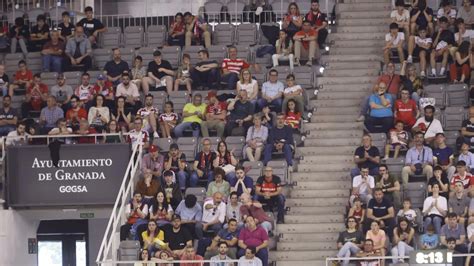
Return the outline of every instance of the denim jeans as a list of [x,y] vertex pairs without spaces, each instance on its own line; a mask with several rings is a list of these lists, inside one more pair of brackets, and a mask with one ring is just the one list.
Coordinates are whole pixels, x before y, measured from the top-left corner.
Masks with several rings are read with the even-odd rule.
[[4,126],[0,126],[0,136],[4,136],[8,135],[9,132],[16,130],[16,127],[12,125],[6,125]]
[[[346,242],[338,252],[337,257],[340,258],[348,258],[356,254],[360,251],[360,248],[355,244],[351,242]],[[343,260],[342,263],[343,266],[345,266],[349,265],[349,260]]]
[[190,177],[190,187],[197,187],[199,178],[200,179],[207,179],[207,184],[208,184],[214,180],[214,176],[212,171],[209,171],[209,173],[207,173],[207,177],[205,173],[204,172],[204,176],[200,178],[199,177],[196,171],[193,171]]
[[425,232],[427,231],[427,227],[431,224],[433,224],[435,231],[436,234],[439,234],[441,229],[441,226],[443,219],[442,217],[435,215],[429,215],[431,216],[427,216],[424,218],[423,227]]
[[[285,159],[289,167],[293,165],[293,157],[292,150],[290,144],[284,144],[282,151],[283,151]],[[264,155],[264,159],[263,161],[265,166],[272,158],[272,154],[275,149],[273,144],[266,144],[265,146]]]
[[226,74],[221,77],[221,81],[226,82],[227,84],[227,89],[230,90],[234,90],[236,87],[237,81],[238,83],[239,78],[238,74],[231,72]]
[[[404,242],[403,241],[399,241],[397,245],[392,248],[391,251],[392,256],[398,256],[402,257],[407,255],[415,249]],[[395,264],[401,259],[394,258],[392,260]]]
[[276,196],[270,197],[270,199],[266,199],[262,196],[260,196],[258,197],[258,201],[261,203],[266,203],[270,209],[271,211],[276,206],[278,210],[277,219],[279,221],[283,221],[284,219],[285,205],[285,197],[281,194],[280,194]]
[[[193,122],[182,122],[175,127],[174,131],[176,138],[183,137],[183,134],[184,130],[188,129],[192,129],[192,126]],[[193,137],[199,137],[200,133],[200,127],[196,128],[198,129],[193,129]]]
[[282,108],[282,104],[283,100],[281,98],[275,99],[269,103],[266,99],[261,98],[257,100],[257,110],[260,111],[267,105],[269,104],[270,110],[275,112],[277,113],[281,112]]
[[42,58],[42,65],[43,71],[48,72],[55,72],[59,73],[62,72],[62,65],[63,59],[61,56],[51,55],[43,55]]

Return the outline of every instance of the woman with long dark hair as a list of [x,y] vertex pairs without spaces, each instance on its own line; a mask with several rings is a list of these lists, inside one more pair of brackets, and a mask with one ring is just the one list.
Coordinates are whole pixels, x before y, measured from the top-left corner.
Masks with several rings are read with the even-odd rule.
[[[407,218],[403,217],[400,217],[397,227],[393,229],[393,247],[391,251],[392,256],[398,256],[402,257],[407,255],[414,250],[413,245],[413,238],[415,231],[411,226],[411,225]],[[403,259],[394,258],[393,261],[394,264],[399,263],[404,263]]]
[[460,45],[457,51],[455,52],[454,61],[450,66],[450,80],[454,83],[463,83],[467,80],[469,81],[470,74],[471,70],[470,64],[472,59],[471,52],[470,43],[467,41],[463,41]]
[[228,180],[230,180],[235,177],[235,166],[237,166],[238,162],[233,153],[233,150],[231,151],[228,150],[227,145],[224,141],[220,141],[217,146],[216,157],[216,158],[213,162],[213,164],[214,168],[219,167],[221,167],[225,172],[227,181]]
[[276,53],[272,55],[273,67],[275,67],[279,65],[279,60],[289,60],[290,68],[290,70],[293,70],[294,66],[294,65],[293,42],[285,30],[280,30],[279,33],[279,38],[276,42],[275,49],[276,47]]
[[283,20],[282,28],[288,33],[288,39],[292,39],[296,32],[300,31],[301,28],[303,23],[303,17],[301,16],[299,8],[297,4],[293,2],[289,4],[287,13]]

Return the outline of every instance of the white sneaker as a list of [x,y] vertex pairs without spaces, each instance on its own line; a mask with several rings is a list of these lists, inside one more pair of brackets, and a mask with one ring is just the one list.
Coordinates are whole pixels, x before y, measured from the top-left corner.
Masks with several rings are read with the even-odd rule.
[[432,69],[431,73],[431,77],[436,77],[437,76],[436,71],[436,69]]
[[445,72],[446,69],[443,67],[442,67],[439,74],[440,76],[444,76]]
[[407,62],[408,63],[413,63],[413,59],[411,55],[409,57],[408,55]]
[[361,122],[365,120],[365,116],[363,115],[361,115],[357,118],[357,122]]
[[295,58],[294,66],[300,66],[300,62],[298,58]]
[[155,138],[159,138],[159,136],[157,132],[155,131],[153,134],[154,139]]
[[420,76],[422,79],[426,77],[425,71],[421,71],[420,74]]

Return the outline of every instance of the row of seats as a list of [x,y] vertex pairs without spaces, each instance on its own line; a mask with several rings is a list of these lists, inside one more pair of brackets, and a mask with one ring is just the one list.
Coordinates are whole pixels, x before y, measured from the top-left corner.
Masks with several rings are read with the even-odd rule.
[[30,22],[35,21],[38,15],[48,14],[51,19],[53,22],[61,20],[63,11],[64,12],[69,10],[63,6],[57,6],[48,9],[40,8],[32,8],[28,10],[17,9],[9,11],[10,12],[0,13],[0,17],[6,18],[8,22],[9,23],[13,24],[15,19],[16,18],[20,17],[24,17],[28,18]]
[[467,84],[461,83],[459,84],[431,84],[424,87],[424,90],[426,94],[426,97],[435,99],[435,106],[441,109],[448,107],[469,107],[469,89]]

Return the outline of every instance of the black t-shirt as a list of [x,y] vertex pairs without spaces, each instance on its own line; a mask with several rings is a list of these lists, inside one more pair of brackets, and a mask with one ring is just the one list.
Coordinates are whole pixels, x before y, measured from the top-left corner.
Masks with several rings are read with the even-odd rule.
[[[428,22],[422,11],[418,17],[417,16],[416,24],[420,26],[427,26],[428,24]],[[417,8],[413,8],[410,12],[410,17],[412,17],[420,10]],[[427,15],[433,16],[433,10],[427,6],[426,11],[429,14]]]
[[213,164],[213,162],[216,158],[217,157],[215,152],[210,152],[209,154],[205,155],[204,152],[200,151],[202,152],[197,153],[195,159],[195,161],[198,161],[198,169],[204,172],[212,171],[214,169]]
[[350,242],[357,244],[360,244],[363,240],[364,242],[364,237],[363,233],[359,230],[350,233],[346,230],[347,231],[340,232],[337,242],[345,244],[345,243]]
[[214,64],[220,65],[219,64],[217,61],[213,60],[209,60],[207,61],[201,61],[196,63],[196,66],[199,67],[203,65]]
[[155,61],[151,61],[148,66],[148,72],[151,72],[156,78],[160,79],[168,75],[167,73],[157,71],[161,68],[164,68],[170,70],[172,70],[172,67],[170,63],[166,60],[161,60],[161,64],[159,66]]
[[381,188],[383,189],[387,189],[395,187],[395,183],[397,180],[392,176],[390,174],[387,180],[383,180],[382,177],[383,176],[377,176],[376,179],[376,183],[381,183]]
[[17,118],[17,112],[14,108],[10,108],[7,113],[6,110],[2,108],[0,108],[0,120],[13,120],[16,116]]
[[242,103],[242,101],[238,100],[234,105],[234,109],[230,112],[229,119],[230,121],[234,121],[239,119],[243,119],[250,115],[254,115],[254,105],[249,101],[245,102],[247,103]]
[[0,75],[0,79],[3,80],[4,83],[9,83],[9,78],[7,74],[5,72],[1,77]]
[[116,62],[112,60],[112,61],[107,62],[104,67],[104,69],[107,73],[108,76],[115,77],[119,76],[125,71],[129,71],[129,67],[128,63],[122,60],[121,60],[119,64],[116,64]]
[[49,31],[49,27],[46,23],[40,30],[38,26],[39,25],[34,25],[31,30],[31,34],[40,34],[49,33],[50,29]]
[[[372,161],[368,160],[366,161],[358,164],[359,169],[360,168],[365,167],[368,167],[370,170],[378,167],[380,165]],[[373,157],[380,156],[379,150],[377,147],[371,146],[367,152],[368,152],[369,156]],[[355,150],[354,156],[358,156],[360,158],[364,158],[365,149],[362,145]]]
[[467,119],[462,122],[462,128],[466,128],[466,131],[470,132],[474,132],[474,123],[473,123],[468,119]]
[[28,39],[30,35],[29,27],[25,25],[19,29],[18,33],[17,35],[16,30],[15,32],[16,26],[14,26],[10,28],[10,37],[13,38],[18,37],[22,37],[26,39]]
[[[440,41],[444,41],[449,45],[455,45],[455,38],[454,33],[449,30],[443,30],[440,35],[438,42],[439,43]],[[435,40],[438,33],[436,32],[433,36],[433,41]]]
[[64,23],[60,23],[57,28],[61,33],[61,36],[65,37],[69,36],[73,33],[74,29],[74,28],[73,24],[69,23],[69,24],[67,27]]
[[[433,187],[434,184],[439,184],[438,180],[434,176],[429,179],[428,184],[429,186]],[[447,184],[449,187],[449,180],[445,174],[442,174],[441,177],[441,181],[443,184]],[[439,194],[444,197],[448,199],[448,195],[449,193],[441,191],[441,187],[440,186],[440,190]],[[429,191],[428,196],[432,196],[432,192],[430,192]]]
[[175,233],[171,227],[170,229],[165,231],[165,238],[164,242],[168,243],[171,250],[180,250],[185,248],[187,242],[191,240],[192,240],[192,236],[186,228],[181,227],[179,231]]
[[[179,171],[179,161],[186,161],[186,157],[184,153],[182,153],[179,159],[172,159],[171,163],[171,167],[170,170],[176,173]],[[164,158],[165,163],[166,162],[170,159],[169,154],[166,154]]]
[[95,18],[91,19],[93,20],[88,20],[87,18],[83,18],[76,24],[84,27],[84,32],[88,37],[92,35],[97,30],[103,29],[104,27],[104,26],[101,21]]
[[391,201],[384,197],[380,203],[379,203],[374,199],[376,198],[371,199],[368,204],[368,209],[372,209],[373,211],[373,215],[376,217],[382,217],[386,215],[388,215],[388,209],[392,207],[393,207],[393,205]]

